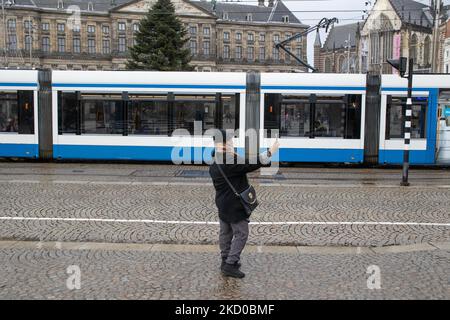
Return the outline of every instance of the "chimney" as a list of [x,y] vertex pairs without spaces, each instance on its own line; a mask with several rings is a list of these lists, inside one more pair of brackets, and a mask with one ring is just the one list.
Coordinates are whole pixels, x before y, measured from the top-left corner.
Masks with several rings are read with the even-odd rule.
[[263,8],[265,0],[258,0],[258,6],[262,6]]
[[274,0],[269,0],[268,3],[268,7],[273,7],[274,5]]

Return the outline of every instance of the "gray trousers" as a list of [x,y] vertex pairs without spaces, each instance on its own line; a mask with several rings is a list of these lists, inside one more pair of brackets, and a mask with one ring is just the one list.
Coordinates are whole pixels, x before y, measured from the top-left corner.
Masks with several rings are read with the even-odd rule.
[[237,223],[228,223],[220,219],[220,227],[219,242],[221,253],[221,257],[229,264],[233,264],[240,261],[240,256],[246,244],[248,238],[249,232],[249,220],[244,220]]

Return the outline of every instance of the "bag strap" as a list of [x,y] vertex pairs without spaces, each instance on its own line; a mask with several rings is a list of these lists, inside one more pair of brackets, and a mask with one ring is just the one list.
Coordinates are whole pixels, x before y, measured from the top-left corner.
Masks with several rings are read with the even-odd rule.
[[217,166],[221,174],[236,196],[240,197],[239,193],[238,193],[229,180],[223,171],[220,165],[216,163]]

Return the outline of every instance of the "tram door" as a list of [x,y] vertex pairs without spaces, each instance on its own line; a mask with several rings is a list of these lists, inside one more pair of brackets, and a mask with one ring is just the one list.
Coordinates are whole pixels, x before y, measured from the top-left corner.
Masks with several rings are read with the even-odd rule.
[[437,148],[437,162],[443,164],[450,164],[450,91],[444,91],[440,93],[439,102],[438,123],[437,142],[436,144]]

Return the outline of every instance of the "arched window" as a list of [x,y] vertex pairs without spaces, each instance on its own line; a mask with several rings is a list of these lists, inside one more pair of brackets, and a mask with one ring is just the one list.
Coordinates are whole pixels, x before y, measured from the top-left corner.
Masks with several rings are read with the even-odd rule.
[[331,73],[332,71],[331,59],[328,56],[325,60],[325,73]]
[[338,72],[344,73],[342,72],[347,72],[346,67],[345,58],[346,57],[342,55],[339,57],[338,64],[338,69],[337,67]]
[[430,65],[431,61],[430,62],[431,52],[431,41],[430,36],[427,36],[424,42],[424,63],[426,66]]
[[417,36],[414,34],[413,34],[410,40],[410,44],[409,53],[410,58],[414,59],[414,63],[417,63],[417,56],[418,58],[417,51]]

